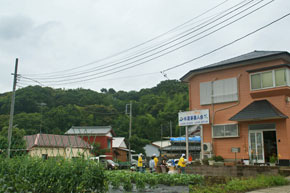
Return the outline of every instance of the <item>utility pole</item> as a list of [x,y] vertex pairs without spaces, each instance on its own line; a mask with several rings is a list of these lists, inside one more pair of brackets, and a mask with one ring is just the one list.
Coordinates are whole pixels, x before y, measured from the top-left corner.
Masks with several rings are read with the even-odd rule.
[[170,119],[170,137],[172,137],[172,123]]
[[11,100],[10,115],[9,121],[8,136],[8,142],[7,157],[10,158],[11,141],[12,135],[13,120],[14,116],[14,111],[15,99],[15,95],[17,80],[17,76],[18,62],[18,58],[16,58],[15,65],[15,69],[14,74],[11,75],[14,75],[13,88],[12,96]]
[[160,157],[162,154],[162,145],[163,131],[163,125],[161,123],[161,142],[160,153]]
[[129,143],[128,146],[129,144],[129,160],[131,163],[131,146],[130,141],[131,137],[132,125],[132,101],[130,101],[130,104],[126,104],[126,114],[128,114],[127,111],[127,107],[130,106],[129,119],[129,141],[128,139]]
[[43,102],[39,104],[41,109],[41,115],[40,128],[40,135],[42,133],[42,129],[43,115],[43,106],[46,106],[46,103],[43,103]]

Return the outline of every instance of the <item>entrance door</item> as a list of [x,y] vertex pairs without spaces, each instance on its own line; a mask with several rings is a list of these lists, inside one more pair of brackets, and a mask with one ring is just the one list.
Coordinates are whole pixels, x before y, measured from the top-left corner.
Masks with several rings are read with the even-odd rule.
[[263,135],[263,131],[250,131],[249,134],[249,148],[250,160],[255,163],[265,163],[264,154],[264,148]]

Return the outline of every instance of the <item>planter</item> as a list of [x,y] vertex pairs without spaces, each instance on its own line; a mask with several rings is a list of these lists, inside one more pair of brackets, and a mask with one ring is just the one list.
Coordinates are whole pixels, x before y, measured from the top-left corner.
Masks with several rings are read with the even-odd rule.
[[212,165],[210,166],[214,165],[215,161],[213,160],[208,160],[209,165]]
[[276,166],[276,163],[270,163],[270,166]]
[[224,166],[224,162],[214,162],[214,164],[212,165],[217,166]]

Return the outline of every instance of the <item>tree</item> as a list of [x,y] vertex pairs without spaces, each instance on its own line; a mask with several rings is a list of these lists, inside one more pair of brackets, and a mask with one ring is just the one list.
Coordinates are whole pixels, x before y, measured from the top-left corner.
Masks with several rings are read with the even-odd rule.
[[110,152],[110,150],[108,149],[101,149],[101,147],[100,143],[93,143],[92,146],[93,148],[91,150],[91,154],[95,155],[93,156],[98,156],[103,155],[108,152]]
[[131,149],[136,151],[137,153],[141,153],[145,154],[145,150],[144,149],[145,145],[150,143],[150,141],[149,140],[140,138],[136,135],[132,135],[130,141]]
[[[14,128],[12,129],[11,148],[11,157],[16,156],[25,155],[26,153],[26,143],[24,139],[25,133],[26,132],[22,129]],[[8,127],[4,127],[0,133],[0,144],[1,156],[7,156],[8,142]]]

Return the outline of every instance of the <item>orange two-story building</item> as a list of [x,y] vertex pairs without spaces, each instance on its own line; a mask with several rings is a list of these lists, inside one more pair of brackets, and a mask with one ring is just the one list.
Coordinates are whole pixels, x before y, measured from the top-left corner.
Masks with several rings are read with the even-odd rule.
[[[219,155],[229,160],[237,159],[244,160],[249,160],[255,163],[268,163],[271,156],[277,156],[279,159],[279,165],[290,165],[290,69],[290,54],[287,52],[273,51],[256,51],[223,61],[190,71],[180,79],[189,84],[189,102],[191,110],[200,109],[209,109],[210,115],[210,124],[202,125],[203,142],[207,144],[211,144],[210,152],[203,152],[210,154]],[[239,150],[238,154],[233,152]]]

